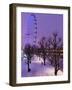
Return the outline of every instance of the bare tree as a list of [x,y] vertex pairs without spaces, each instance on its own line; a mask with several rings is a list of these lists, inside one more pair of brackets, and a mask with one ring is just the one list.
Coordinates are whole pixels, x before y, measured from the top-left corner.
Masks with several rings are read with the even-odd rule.
[[26,44],[28,45],[25,45],[24,52],[26,54],[27,58],[28,72],[32,71],[31,70],[30,67],[31,59],[33,55],[32,48],[30,44]]
[[50,42],[54,51],[52,55],[51,56],[53,60],[53,62],[55,69],[55,75],[57,75],[57,71],[59,70],[59,63],[60,53],[56,50],[60,50],[61,49],[63,45],[62,44],[62,39],[60,38],[58,38],[58,34],[57,33],[53,33],[53,37],[52,35]]
[[40,52],[42,59],[43,57],[44,63],[45,66],[46,62],[45,64],[46,58],[46,50],[47,42],[45,37],[42,37],[40,41],[39,42],[39,48],[40,46],[39,51],[40,51],[39,54]]

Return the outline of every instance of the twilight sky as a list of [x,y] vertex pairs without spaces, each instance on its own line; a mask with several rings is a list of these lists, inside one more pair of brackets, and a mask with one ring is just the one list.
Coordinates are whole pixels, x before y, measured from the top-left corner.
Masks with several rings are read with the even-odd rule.
[[[37,41],[38,41],[44,36],[48,38],[51,34],[52,35],[53,32],[57,32],[59,37],[62,37],[63,39],[63,15],[61,14],[52,14],[48,13],[50,14],[35,13],[36,18],[37,22]],[[30,15],[32,14],[30,13],[21,12],[21,43],[22,47],[24,47],[26,43],[30,43],[33,44],[34,37],[35,23],[34,25],[35,20],[34,22],[34,17]],[[29,33],[29,37],[28,35]]]

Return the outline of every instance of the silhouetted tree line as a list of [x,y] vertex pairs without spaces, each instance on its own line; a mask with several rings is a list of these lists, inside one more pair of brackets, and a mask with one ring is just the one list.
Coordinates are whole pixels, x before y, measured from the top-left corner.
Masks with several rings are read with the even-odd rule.
[[[53,33],[51,37],[47,38],[46,37],[42,37],[40,41],[39,41],[37,46],[35,45],[31,45],[29,44],[25,45],[25,48],[23,50],[27,57],[27,59],[28,71],[29,73],[31,69],[30,69],[29,65],[31,64],[31,60],[34,55],[36,55],[43,58],[44,64],[45,66],[46,64],[46,58],[48,58],[48,59],[51,63],[51,65],[53,65],[55,69],[55,75],[57,75],[57,71],[60,69],[59,65],[60,67],[59,63],[59,59],[62,58],[62,55],[59,55],[62,53],[58,52],[57,53],[57,49],[59,52],[59,50],[63,50],[63,43],[61,38],[59,38],[57,33]],[[48,51],[53,50],[50,52]],[[54,49],[54,53],[53,51]]]

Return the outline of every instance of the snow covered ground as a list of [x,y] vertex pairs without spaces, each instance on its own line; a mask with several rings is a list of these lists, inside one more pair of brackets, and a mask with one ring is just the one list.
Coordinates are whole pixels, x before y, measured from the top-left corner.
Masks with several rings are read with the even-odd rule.
[[[25,59],[22,60],[21,65],[22,66],[21,69],[21,75],[22,77],[26,77],[39,76],[54,76],[54,72],[55,70],[53,66],[49,64],[51,63],[47,61],[49,60],[46,61],[46,65],[43,65],[43,59],[38,57],[35,55],[34,56],[32,59],[30,66],[31,71],[29,73],[27,69],[29,68],[28,67],[26,63],[27,60]],[[57,75],[62,75],[63,72],[60,70],[58,70]]]

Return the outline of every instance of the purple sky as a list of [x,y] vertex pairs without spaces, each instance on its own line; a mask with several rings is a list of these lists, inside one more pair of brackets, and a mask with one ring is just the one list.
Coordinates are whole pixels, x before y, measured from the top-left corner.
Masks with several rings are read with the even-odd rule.
[[[45,14],[35,13],[35,14],[37,21],[37,41],[39,41],[43,36],[48,37],[51,35],[52,35],[53,32],[57,32],[60,38],[61,36],[63,39],[63,15],[61,14]],[[34,23],[34,19],[31,15],[31,13],[27,13],[23,12],[21,14],[21,41],[22,47],[27,43],[33,43],[34,37],[34,32],[35,28],[33,27],[35,27]],[[30,36],[29,37],[25,34],[30,34]]]

